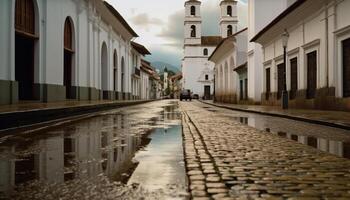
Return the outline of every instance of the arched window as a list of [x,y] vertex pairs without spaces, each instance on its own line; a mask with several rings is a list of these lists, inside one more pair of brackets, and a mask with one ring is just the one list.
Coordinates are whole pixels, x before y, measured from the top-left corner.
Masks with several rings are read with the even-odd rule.
[[232,25],[228,25],[227,28],[227,36],[231,36],[233,32],[232,27]]
[[205,80],[209,80],[209,75],[205,75]]
[[197,26],[193,25],[191,27],[191,37],[196,37],[196,27]]
[[106,42],[104,42],[102,43],[101,52],[101,78],[102,86],[101,88],[103,92],[103,99],[107,99],[109,98],[108,91],[108,51],[107,47]]
[[65,49],[73,51],[73,30],[71,21],[68,17],[65,22],[64,29],[64,47]]
[[228,16],[232,16],[232,6],[227,6],[227,14]]
[[206,57],[208,54],[208,49],[206,48],[203,50],[203,53]]
[[35,13],[33,0],[16,0],[15,6],[15,27],[16,31],[18,31],[33,34],[34,36],[35,32]]
[[194,16],[196,15],[196,10],[195,6],[191,6],[191,15]]

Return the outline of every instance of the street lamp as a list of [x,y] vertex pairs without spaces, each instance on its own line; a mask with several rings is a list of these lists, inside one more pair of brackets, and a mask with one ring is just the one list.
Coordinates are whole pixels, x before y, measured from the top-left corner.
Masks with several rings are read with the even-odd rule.
[[288,100],[287,83],[286,79],[287,65],[287,48],[289,36],[289,34],[286,29],[285,31],[282,35],[282,43],[284,51],[284,87],[282,93],[282,109],[288,109]]

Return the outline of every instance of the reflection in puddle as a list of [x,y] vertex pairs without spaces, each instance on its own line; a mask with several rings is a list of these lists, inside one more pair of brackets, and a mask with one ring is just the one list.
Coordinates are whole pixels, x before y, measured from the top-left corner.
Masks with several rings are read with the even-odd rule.
[[[174,138],[164,138],[163,143],[169,144],[173,143],[182,150],[180,116],[177,110],[177,102],[162,101],[121,109],[113,110],[99,116],[43,133],[38,133],[28,136],[17,135],[3,141],[0,145],[0,199],[11,196],[15,199],[49,199],[50,194],[53,199],[59,199],[51,195],[62,193],[58,196],[64,199],[73,195],[77,195],[84,191],[84,198],[91,198],[96,197],[103,199],[100,193],[105,193],[117,197],[123,194],[135,200],[135,195],[147,195],[148,193],[138,188],[125,186],[127,190],[116,188],[114,181],[127,183],[134,170],[140,173],[149,173],[149,181],[160,176],[142,170],[149,169],[143,167],[148,161],[137,157],[133,159],[137,150],[143,149],[138,155],[147,154],[149,159],[159,159],[159,152],[153,149],[158,149],[162,143],[157,143],[160,137],[159,132],[164,132],[164,129],[168,129],[168,136]],[[166,162],[168,166],[159,165],[157,173],[171,168],[175,171],[167,176],[163,176],[169,179],[169,183],[176,183],[172,180],[185,180],[185,171],[184,166],[179,164],[183,159],[183,155],[178,154],[175,160]],[[185,194],[185,190],[179,190],[174,192]],[[136,191],[140,194],[131,194],[129,190]],[[182,186],[186,189],[186,182],[181,182]],[[166,153],[167,148],[163,149]],[[97,187],[96,182],[100,183]],[[152,167],[156,166],[154,162]]]
[[287,138],[292,140],[318,149],[333,154],[350,159],[350,131],[324,126],[311,124],[297,121],[280,118],[248,113],[234,111],[225,112],[224,110],[222,111],[224,116],[246,125],[275,134],[281,137]]

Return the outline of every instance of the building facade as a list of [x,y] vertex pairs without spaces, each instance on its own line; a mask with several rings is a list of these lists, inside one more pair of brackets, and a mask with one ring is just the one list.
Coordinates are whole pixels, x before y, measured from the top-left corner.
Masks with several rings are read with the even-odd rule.
[[219,36],[202,36],[202,21],[200,9],[201,7],[201,2],[197,0],[189,0],[185,2],[184,41],[184,57],[182,61],[183,85],[184,89],[189,89],[193,94],[197,94],[201,97],[210,98],[214,92],[213,88],[214,72],[213,74],[214,63],[208,60],[209,55],[211,55],[215,48],[223,38],[233,34],[237,29],[237,2],[234,0],[224,0],[220,2],[221,17],[219,26],[221,35]]
[[[247,85],[246,65],[247,59],[247,28],[246,28],[228,37],[221,42],[217,47],[213,53],[208,59],[214,63],[215,63],[214,72],[215,70],[215,101],[229,103],[238,103],[241,101],[246,100],[247,89],[246,85]],[[243,82],[240,80],[243,79]]]
[[3,48],[0,51],[0,104],[11,104],[23,100],[39,101],[44,102],[60,101],[68,99],[87,100],[110,99],[131,99],[132,95],[131,77],[132,73],[130,40],[138,36],[118,12],[108,3],[98,0],[76,0],[56,1],[34,0],[17,0],[15,1],[0,1],[0,43]]
[[[261,75],[263,79],[263,92],[261,96],[263,104],[270,105],[281,105],[281,95],[284,83],[286,83],[289,94],[289,107],[296,108],[326,109],[350,111],[350,15],[349,11],[350,7],[350,1],[328,0],[313,1],[309,0],[298,0],[257,34],[251,41],[256,42],[261,44],[263,49],[263,72]],[[286,32],[289,34],[289,38],[287,48],[287,58],[286,67],[283,61],[283,54],[282,39],[281,35]]]
[[[263,0],[265,1],[257,0],[248,0],[248,36],[249,40],[253,38],[256,34],[284,10],[296,0],[278,0],[280,1],[272,0]],[[261,94],[263,90],[263,79],[261,75],[263,72],[263,52],[260,43],[248,42],[248,61],[247,65],[248,85],[248,98],[250,103],[257,104],[261,104]],[[264,11],[268,10],[268,12],[261,12]]]

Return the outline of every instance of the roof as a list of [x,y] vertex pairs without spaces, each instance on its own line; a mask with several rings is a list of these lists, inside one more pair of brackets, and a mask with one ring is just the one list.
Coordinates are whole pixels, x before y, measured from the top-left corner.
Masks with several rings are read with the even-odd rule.
[[181,72],[178,73],[173,76],[169,77],[169,79],[174,80],[179,80],[183,78],[183,76]]
[[289,7],[278,16],[271,22],[258,33],[249,41],[251,42],[255,42],[257,40],[265,33],[271,28],[279,22],[285,17],[289,14],[295,10],[300,6],[308,0],[297,0],[296,2]]
[[201,44],[204,46],[216,46],[221,42],[223,38],[220,36],[202,36],[201,39]]
[[144,55],[151,55],[151,54],[146,47],[138,43],[131,41],[131,46],[137,51],[141,54]]
[[236,71],[238,73],[242,72],[243,70],[247,69],[247,62],[235,68],[234,71]]
[[121,22],[123,26],[125,26],[128,31],[135,37],[138,37],[137,33],[134,31],[126,21],[116,9],[111,5],[105,1],[103,2],[104,4],[115,17]]
[[248,30],[247,26],[246,28],[243,29],[230,36],[226,38],[221,40],[221,41],[217,46],[215,50],[213,52],[208,59],[208,60],[212,60],[211,59],[213,56],[217,51],[225,42],[225,41],[229,40],[233,38],[239,34],[243,32]]
[[142,70],[151,75],[153,75],[154,71],[155,72],[153,67],[151,66],[150,62],[149,62],[145,60],[141,59],[141,70]]

